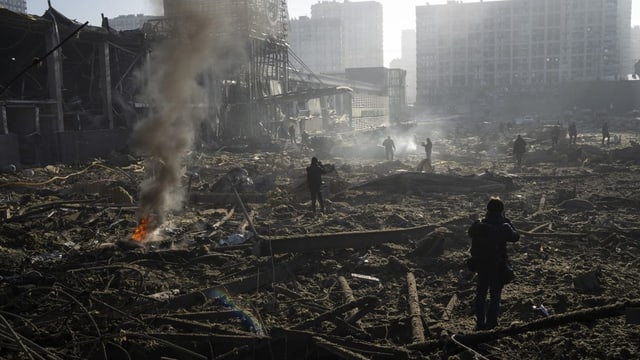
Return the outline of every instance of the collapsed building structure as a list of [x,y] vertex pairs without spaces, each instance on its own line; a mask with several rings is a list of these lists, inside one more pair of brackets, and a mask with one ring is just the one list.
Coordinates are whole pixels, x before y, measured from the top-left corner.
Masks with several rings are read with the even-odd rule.
[[[1,166],[34,166],[54,162],[78,162],[127,148],[129,131],[150,106],[143,92],[142,72],[145,63],[152,60],[154,44],[173,34],[175,22],[184,20],[180,8],[169,2],[165,6],[165,16],[149,20],[141,29],[121,32],[111,28],[107,18],[100,27],[77,23],[51,8],[42,16],[26,15],[0,9],[2,37],[0,50],[4,72],[0,76]],[[228,56],[217,71],[203,75],[199,81],[206,84],[208,101],[204,104],[191,104],[195,107],[206,107],[207,120],[198,133],[201,141],[243,139],[276,138],[292,124],[300,131],[349,130],[369,128],[400,121],[404,118],[406,72],[399,69],[373,68],[349,69],[343,77],[318,76],[304,67],[304,62],[291,51],[287,42],[288,16],[286,0],[263,1],[195,1],[193,5],[203,13],[225,19],[212,35],[212,41],[242,49]]]
[[0,75],[0,122],[0,165],[33,165],[56,161],[68,162],[81,161],[126,146],[126,128],[130,127],[135,118],[136,109],[128,100],[136,90],[133,70],[144,61],[146,50],[144,38],[141,33],[117,33],[105,28],[82,25],[73,21],[51,8],[41,17],[15,13],[5,9],[0,9],[1,54],[0,65],[4,70]]

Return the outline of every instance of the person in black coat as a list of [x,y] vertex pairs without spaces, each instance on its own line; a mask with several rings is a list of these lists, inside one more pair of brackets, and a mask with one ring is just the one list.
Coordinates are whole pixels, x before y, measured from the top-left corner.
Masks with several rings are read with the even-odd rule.
[[322,182],[322,175],[327,173],[327,172],[317,158],[313,156],[310,166],[306,168],[307,176],[307,181],[311,196],[312,210],[314,214],[316,211],[316,200],[319,202],[321,211],[323,214],[325,210],[323,198],[321,190]]
[[[501,293],[504,285],[503,272],[504,267],[508,262],[506,242],[518,242],[520,236],[508,218],[504,217],[504,203],[498,198],[492,198],[488,203],[485,218],[472,224],[468,230],[468,234],[472,239],[470,267],[477,273],[477,283],[475,303],[476,319],[476,330],[483,330],[492,329],[498,325],[498,317],[500,309]],[[485,310],[487,291],[490,295],[489,307]]]

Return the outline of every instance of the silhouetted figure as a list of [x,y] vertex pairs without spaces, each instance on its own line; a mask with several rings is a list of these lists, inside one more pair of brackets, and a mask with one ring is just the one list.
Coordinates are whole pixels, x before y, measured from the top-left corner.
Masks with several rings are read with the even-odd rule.
[[527,145],[525,141],[521,136],[522,135],[518,135],[516,140],[514,141],[513,154],[515,155],[517,164],[519,166],[521,166],[523,156],[526,151],[526,145]]
[[383,141],[382,145],[384,146],[387,160],[393,160],[394,156],[394,153],[396,149],[395,145],[393,141],[389,135],[388,138]]
[[605,144],[605,140],[606,138],[606,143],[608,146],[610,142],[610,136],[608,122],[606,121],[605,120],[602,126],[602,145],[604,145]]
[[570,139],[570,144],[576,144],[577,136],[577,129],[576,124],[575,122],[571,122],[571,123],[569,126],[568,131]]
[[551,133],[552,146],[555,147],[558,143],[561,131],[560,125],[558,124],[552,128]]
[[296,144],[296,139],[295,135],[296,133],[295,126],[293,125],[291,125],[288,130],[288,134],[290,139],[290,141],[292,144]]
[[327,172],[317,158],[313,156],[310,166],[306,168],[307,176],[307,181],[311,196],[311,205],[313,213],[317,212],[316,211],[316,201],[319,201],[321,211],[323,214],[325,210],[323,198],[321,190],[322,184],[322,175],[327,173]]
[[301,134],[301,144],[303,148],[305,148],[309,149],[310,147],[310,139],[309,134],[305,131],[304,130]]
[[425,152],[427,163],[431,168],[432,164],[431,160],[432,148],[432,143],[430,139],[431,138],[427,138],[425,143],[422,143],[422,145],[425,149]]
[[[504,216],[504,204],[499,198],[492,198],[487,205],[487,212],[483,220],[474,222],[468,230],[468,234],[471,238],[472,243],[471,250],[470,270],[477,272],[477,281],[475,302],[476,330],[487,330],[495,328],[498,324],[498,318],[500,311],[501,294],[504,284],[502,271],[508,263],[506,242],[517,242],[520,236],[509,219]],[[485,312],[487,292],[490,296],[489,306]]]

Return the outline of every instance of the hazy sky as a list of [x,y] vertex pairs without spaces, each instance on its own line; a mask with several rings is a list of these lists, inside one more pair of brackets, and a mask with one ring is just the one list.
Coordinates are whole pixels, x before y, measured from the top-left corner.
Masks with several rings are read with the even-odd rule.
[[[101,21],[100,13],[104,13],[108,17],[114,17],[119,15],[140,13],[149,14],[162,14],[161,0],[51,0],[52,6],[67,16],[80,22],[89,21],[94,25],[99,25]],[[415,29],[415,6],[423,5],[428,2],[432,4],[446,3],[446,0],[376,0],[383,4],[384,18],[384,32],[385,62],[386,66],[394,58],[400,57],[400,49],[401,29]],[[311,5],[319,2],[319,0],[288,0],[290,17],[296,17],[310,14]],[[47,9],[47,0],[27,0],[28,12],[40,15]],[[640,0],[633,0],[632,25],[640,25]],[[463,2],[475,2],[472,0],[466,0]]]

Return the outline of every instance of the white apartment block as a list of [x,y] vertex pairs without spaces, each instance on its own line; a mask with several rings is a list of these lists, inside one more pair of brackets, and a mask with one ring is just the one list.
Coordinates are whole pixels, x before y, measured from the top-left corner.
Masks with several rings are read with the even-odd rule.
[[344,63],[345,68],[372,67],[382,67],[384,63],[383,52],[383,14],[382,5],[375,1],[363,1],[357,2],[351,1],[339,2],[333,1],[323,1],[312,5],[311,10],[312,19],[325,18],[337,18],[342,21],[343,29]]
[[537,86],[569,82],[620,78],[631,72],[630,36],[631,0],[507,0],[501,1],[466,3],[451,1],[442,5],[416,6],[418,103],[423,103],[433,96],[455,93],[456,89],[483,88],[506,89],[517,87]]
[[[301,17],[290,21],[288,40],[291,50],[315,73],[319,73],[330,74],[341,73],[345,72],[342,21],[336,18],[315,18]],[[297,66],[293,58],[289,59]]]
[[0,0],[0,8],[5,8],[14,12],[19,13],[26,13],[27,9],[26,0]]

